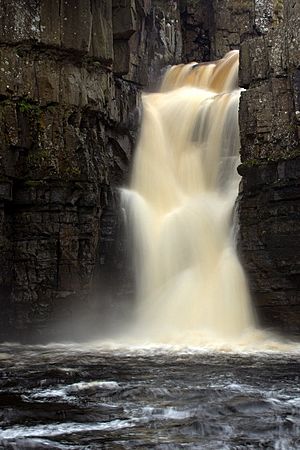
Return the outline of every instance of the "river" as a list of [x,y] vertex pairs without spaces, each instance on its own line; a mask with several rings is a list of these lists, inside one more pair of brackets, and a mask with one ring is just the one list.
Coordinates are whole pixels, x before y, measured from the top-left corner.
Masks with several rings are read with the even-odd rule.
[[0,390],[1,416],[0,449],[162,449],[208,449],[213,450],[266,449],[287,450],[300,448],[300,353],[296,351],[288,352],[264,351],[251,353],[244,352],[206,351],[195,348],[174,348],[170,346],[155,346],[145,347],[101,345],[57,344],[43,346],[23,346],[15,344],[2,344],[0,348],[0,361],[1,367]]

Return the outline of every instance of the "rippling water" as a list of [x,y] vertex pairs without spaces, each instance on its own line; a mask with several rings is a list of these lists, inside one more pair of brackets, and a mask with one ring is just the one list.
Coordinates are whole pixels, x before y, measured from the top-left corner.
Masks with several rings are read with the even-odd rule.
[[63,345],[36,346],[2,345],[0,349],[1,376],[0,381],[1,424],[0,435],[0,448],[7,449],[209,449],[300,449],[300,356],[298,352],[218,353],[187,349],[175,350],[169,347],[121,347],[117,348],[93,346]]

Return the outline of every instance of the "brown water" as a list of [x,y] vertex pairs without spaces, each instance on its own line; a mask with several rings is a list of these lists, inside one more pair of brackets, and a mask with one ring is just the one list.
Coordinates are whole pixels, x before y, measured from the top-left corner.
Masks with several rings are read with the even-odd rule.
[[232,52],[221,61],[203,65],[193,64],[173,68],[167,73],[160,93],[144,96],[144,115],[140,141],[137,149],[130,188],[122,193],[133,230],[137,285],[136,308],[133,322],[115,330],[113,340],[84,344],[56,344],[45,346],[0,345],[0,449],[105,450],[137,449],[240,450],[244,449],[295,450],[300,448],[300,349],[298,343],[291,344],[256,328],[244,273],[235,251],[233,210],[239,182],[236,166],[239,162],[238,108],[240,91],[237,86],[238,52]]
[[238,112],[240,91],[237,86],[238,52],[233,50],[222,60],[209,64],[192,64],[175,66],[166,73],[160,92],[143,96],[143,119],[140,137],[135,156],[130,189],[123,191],[124,203],[130,218],[129,223],[133,233],[137,285],[135,322],[131,332],[150,341],[180,343],[201,345],[208,340],[239,340],[244,333],[255,327],[246,279],[238,258],[233,237],[233,209],[240,179],[236,169],[239,162],[239,139]]

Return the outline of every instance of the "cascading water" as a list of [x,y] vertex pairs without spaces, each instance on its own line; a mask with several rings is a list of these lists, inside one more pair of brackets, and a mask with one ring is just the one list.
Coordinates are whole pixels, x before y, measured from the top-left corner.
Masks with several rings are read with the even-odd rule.
[[240,178],[236,169],[239,162],[239,140],[238,113],[240,90],[237,83],[238,75],[238,51],[232,51],[219,61],[207,64],[193,64],[174,66],[165,74],[160,93],[143,95],[143,120],[141,133],[135,156],[130,190],[123,189],[123,198],[133,232],[136,279],[136,331],[153,340],[164,342],[198,342],[205,337],[220,339],[235,338],[254,325],[254,320],[245,276],[236,253],[233,236],[233,210]]
[[[146,449],[255,449],[262,448],[286,450],[299,449],[300,399],[299,392],[300,344],[285,343],[277,340],[270,334],[255,329],[244,273],[238,260],[233,239],[233,211],[239,180],[236,169],[239,150],[238,116],[239,91],[236,86],[238,54],[234,51],[215,64],[181,66],[170,69],[163,82],[161,93],[144,96],[144,119],[134,164],[130,189],[122,192],[133,232],[137,284],[135,322],[126,333],[112,320],[112,338],[83,344],[51,344],[44,346],[0,344],[0,395],[1,407],[0,430],[0,448],[72,449],[102,448],[131,450]],[[252,354],[253,350],[264,350],[261,354]],[[283,350],[291,353],[277,353]]]

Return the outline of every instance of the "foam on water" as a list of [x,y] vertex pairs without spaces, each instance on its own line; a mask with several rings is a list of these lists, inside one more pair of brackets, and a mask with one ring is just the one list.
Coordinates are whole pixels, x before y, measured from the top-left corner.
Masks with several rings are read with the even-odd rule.
[[122,191],[123,205],[127,215],[127,222],[132,234],[136,287],[136,295],[133,319],[129,327],[119,333],[120,341],[126,345],[148,346],[158,345],[169,346],[173,350],[187,347],[223,351],[298,351],[298,344],[290,343],[259,329],[251,302],[246,277],[236,251],[234,210],[240,179],[237,169],[240,159],[239,153],[240,147],[238,115],[240,92],[238,85],[239,51],[231,51],[221,60],[203,64],[192,63],[172,67],[165,75],[160,92],[143,95],[143,118],[139,141],[135,153],[130,187]]
[[108,431],[126,428],[134,426],[136,421],[132,419],[131,421],[123,420],[117,420],[95,423],[78,423],[74,422],[56,423],[47,424],[28,427],[24,426],[15,426],[5,430],[0,430],[0,439],[12,439],[30,437],[53,437],[68,434],[92,431]]
[[232,236],[233,221],[232,216],[240,178],[236,169],[239,162],[239,142],[238,111],[240,91],[237,86],[238,52],[234,51],[226,55],[224,59],[212,64],[179,66],[170,69],[163,80],[161,93],[143,95],[143,120],[139,143],[136,151],[130,188],[123,191],[123,200],[133,232],[136,281],[137,286],[135,320],[131,334],[153,342],[204,345],[209,342],[234,341],[255,327],[255,322],[245,276],[237,255]]

